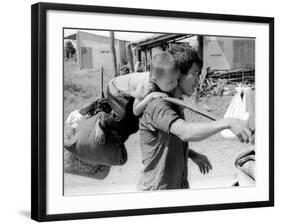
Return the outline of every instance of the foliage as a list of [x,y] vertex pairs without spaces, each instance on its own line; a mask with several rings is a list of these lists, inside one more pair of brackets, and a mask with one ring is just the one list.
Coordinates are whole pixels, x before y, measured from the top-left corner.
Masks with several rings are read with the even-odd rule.
[[71,41],[67,41],[65,44],[64,51],[65,49],[65,54],[67,58],[72,58],[76,52],[76,50]]

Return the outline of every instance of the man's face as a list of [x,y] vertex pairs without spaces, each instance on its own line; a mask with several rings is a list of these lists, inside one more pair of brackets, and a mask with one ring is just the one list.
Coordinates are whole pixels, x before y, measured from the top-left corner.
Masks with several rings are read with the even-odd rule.
[[190,96],[191,96],[194,91],[197,87],[198,85],[200,69],[197,63],[193,63],[190,69],[188,70],[187,74],[181,74],[181,76],[179,82],[179,86],[185,95]]

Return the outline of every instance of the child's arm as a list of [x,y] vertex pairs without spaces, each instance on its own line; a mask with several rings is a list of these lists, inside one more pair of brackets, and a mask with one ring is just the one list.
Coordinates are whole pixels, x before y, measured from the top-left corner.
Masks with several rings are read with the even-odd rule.
[[169,96],[165,93],[159,92],[153,92],[149,94],[144,98],[145,99],[139,100],[136,98],[134,101],[133,108],[133,112],[135,116],[137,116],[141,115],[149,102],[153,99],[160,97],[165,97]]

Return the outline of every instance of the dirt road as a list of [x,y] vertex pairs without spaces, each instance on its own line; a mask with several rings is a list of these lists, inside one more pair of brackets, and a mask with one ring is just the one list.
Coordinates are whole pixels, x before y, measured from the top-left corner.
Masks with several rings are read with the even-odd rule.
[[[138,134],[138,132],[130,137],[126,143],[126,147],[128,150],[128,160],[126,164],[122,166],[115,166],[111,167],[108,175],[104,179],[100,179],[69,173],[65,173],[64,179],[65,187],[65,195],[83,195],[107,193],[135,192],[136,185],[138,180],[141,168],[142,168]],[[192,189],[214,188],[230,187],[236,171],[233,162],[234,157],[241,151],[252,146],[247,145],[236,141],[227,141],[223,139],[218,135],[201,142],[194,143],[190,143],[190,147],[200,153],[207,155],[213,167],[210,173],[205,175],[201,174],[197,166],[189,158],[188,163],[188,172],[190,187]]]

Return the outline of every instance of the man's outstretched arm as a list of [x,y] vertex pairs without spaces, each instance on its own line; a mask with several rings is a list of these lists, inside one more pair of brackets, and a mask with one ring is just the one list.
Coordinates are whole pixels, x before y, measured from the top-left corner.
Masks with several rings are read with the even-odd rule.
[[252,134],[248,127],[247,122],[239,119],[231,118],[222,119],[217,121],[212,122],[200,123],[189,123],[182,119],[178,119],[171,124],[170,129],[170,133],[180,138],[181,140],[186,142],[191,141],[200,141],[205,139],[225,129],[229,129],[238,137],[241,142],[246,142],[246,143],[254,141]]

